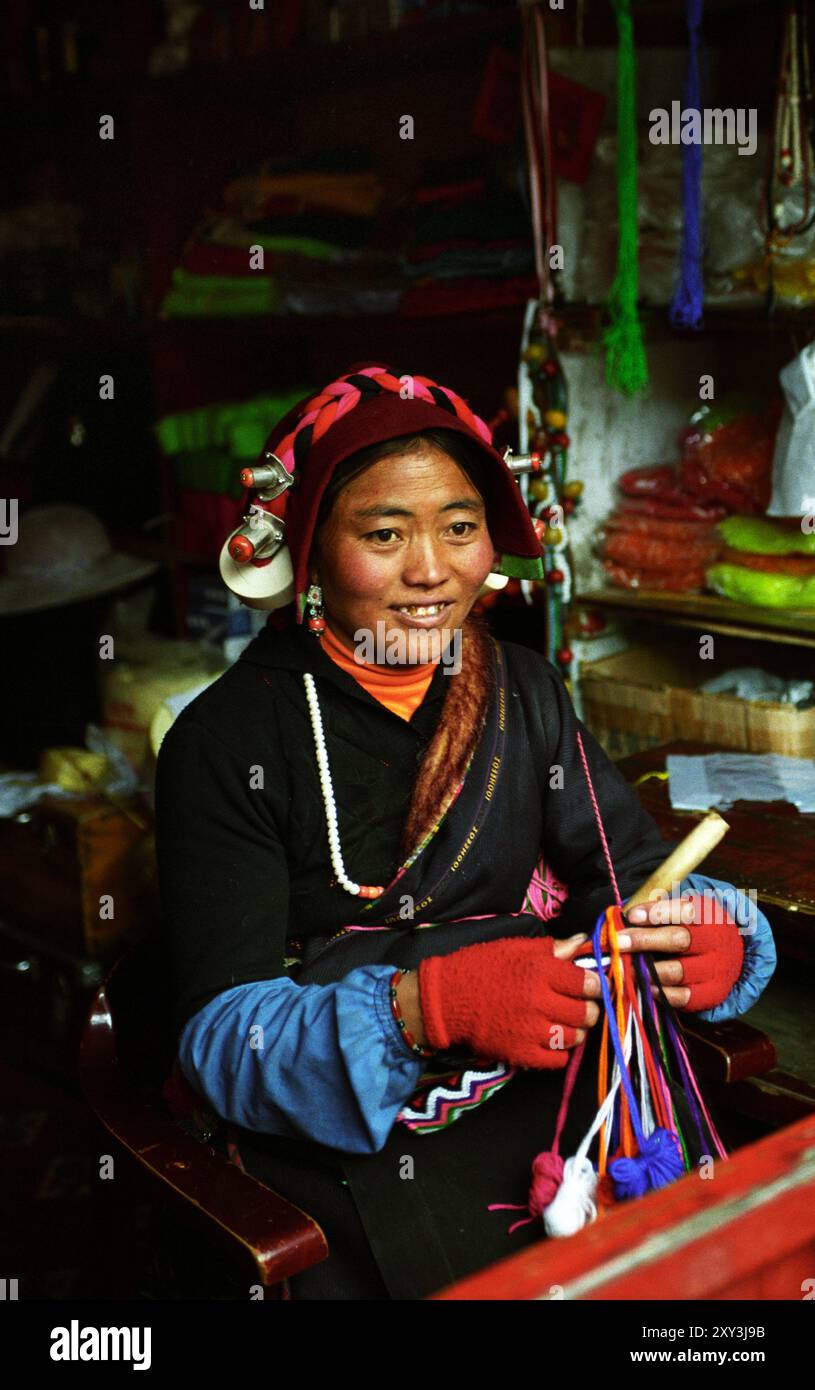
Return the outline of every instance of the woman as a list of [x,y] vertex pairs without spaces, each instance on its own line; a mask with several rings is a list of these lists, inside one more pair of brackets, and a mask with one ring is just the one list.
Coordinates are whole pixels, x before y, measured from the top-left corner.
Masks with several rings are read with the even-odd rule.
[[[629,896],[667,854],[654,823],[576,716],[558,672],[533,650],[495,641],[470,612],[489,572],[538,573],[541,550],[517,484],[482,423],[453,391],[377,364],[359,364],[281,420],[266,444],[295,476],[286,504],[286,535],[294,571],[295,609],[256,638],[230,670],[182,713],[161,748],[156,793],[160,886],[174,946],[179,989],[179,1070],[196,1095],[229,1125],[244,1167],[307,1211],[324,1228],[330,1251],[327,1261],[289,1280],[293,1298],[418,1298],[541,1237],[537,1222],[509,1236],[503,1214],[486,1211],[490,1201],[524,1202],[533,1155],[550,1145],[569,1050],[588,1037],[562,1150],[575,1146],[593,1117],[598,978],[574,963],[612,893],[585,775],[592,778],[622,895]],[[632,910],[627,949],[660,951],[657,974],[674,1008],[730,1016],[749,1007],[772,973],[774,954],[766,920],[745,938],[728,915],[707,926],[699,898]],[[430,656],[409,648],[417,632],[437,633]],[[696,874],[681,888],[700,891],[714,882]]]

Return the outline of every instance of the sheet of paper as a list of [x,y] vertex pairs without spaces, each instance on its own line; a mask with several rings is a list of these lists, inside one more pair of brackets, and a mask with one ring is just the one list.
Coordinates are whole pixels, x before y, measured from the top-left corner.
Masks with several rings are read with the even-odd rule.
[[779,754],[754,754],[731,752],[692,757],[671,755],[666,759],[671,803],[674,809],[689,810],[726,809],[738,801],[788,801],[804,813],[815,813],[815,761],[789,758]]

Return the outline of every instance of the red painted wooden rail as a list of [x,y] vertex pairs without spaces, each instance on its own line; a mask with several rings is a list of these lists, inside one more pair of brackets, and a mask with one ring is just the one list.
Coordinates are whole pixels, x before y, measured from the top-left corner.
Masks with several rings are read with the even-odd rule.
[[710,1179],[691,1173],[666,1189],[609,1210],[595,1224],[567,1240],[545,1240],[432,1296],[434,1300],[800,1300],[815,1295],[815,1115],[805,1118],[717,1163]]

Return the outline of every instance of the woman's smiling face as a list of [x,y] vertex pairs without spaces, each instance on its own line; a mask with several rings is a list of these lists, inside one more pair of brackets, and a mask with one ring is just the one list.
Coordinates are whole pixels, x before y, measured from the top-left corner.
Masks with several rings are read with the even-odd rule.
[[446,453],[431,444],[379,460],[343,487],[316,538],[309,576],[321,586],[326,620],[336,635],[353,647],[360,628],[375,636],[382,621],[386,636],[423,629],[456,629],[462,626],[488,573],[493,569],[498,557],[488,532],[483,500],[464,470]]

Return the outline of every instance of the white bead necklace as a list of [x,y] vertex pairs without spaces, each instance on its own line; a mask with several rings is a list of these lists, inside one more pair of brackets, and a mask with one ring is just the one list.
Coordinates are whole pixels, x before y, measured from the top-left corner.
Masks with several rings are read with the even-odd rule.
[[311,673],[303,673],[306,694],[315,746],[320,782],[326,817],[330,856],[338,885],[350,893],[365,898],[376,898],[384,892],[384,888],[357,884],[347,876],[341,852],[336,807],[321,715],[314,678]]

